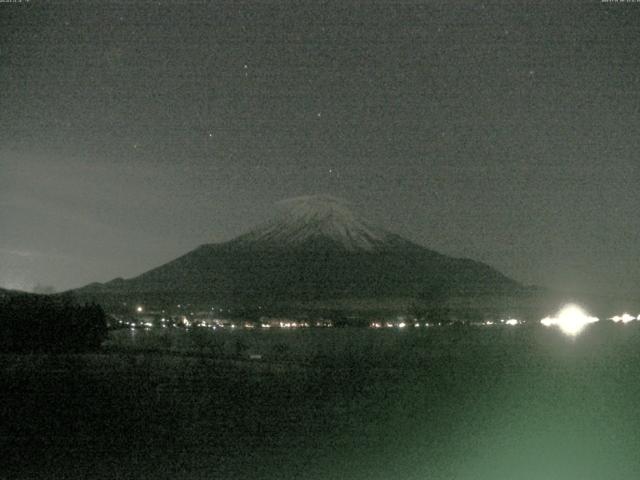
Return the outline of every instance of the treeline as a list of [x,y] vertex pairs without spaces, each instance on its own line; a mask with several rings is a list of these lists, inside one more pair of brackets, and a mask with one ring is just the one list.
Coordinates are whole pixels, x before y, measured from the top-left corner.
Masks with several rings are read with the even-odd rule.
[[0,351],[9,352],[77,352],[97,350],[106,337],[107,333],[106,317],[102,308],[96,304],[79,305],[69,296],[21,295],[2,299],[0,303]]

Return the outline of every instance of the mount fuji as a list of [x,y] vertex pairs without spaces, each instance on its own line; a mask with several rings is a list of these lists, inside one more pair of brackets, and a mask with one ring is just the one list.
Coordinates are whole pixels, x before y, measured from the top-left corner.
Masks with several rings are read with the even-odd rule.
[[77,295],[107,304],[125,301],[172,305],[178,303],[240,305],[276,305],[360,301],[371,299],[378,301],[402,298],[428,302],[437,297],[491,295],[509,295],[522,289],[521,285],[485,264],[468,259],[450,257],[428,249],[372,224],[354,212],[346,201],[327,195],[295,197],[278,203],[279,213],[271,220],[242,235],[224,243],[205,244],[170,262],[130,279],[116,279],[103,284],[95,283],[75,291]]
[[235,240],[235,243],[247,245],[254,244],[287,246],[296,248],[319,241],[323,241],[348,251],[372,251],[384,249],[386,244],[390,243],[393,239],[393,235],[369,223],[364,219],[354,214],[345,201],[328,195],[315,195],[295,198],[283,201],[278,204],[280,212],[274,219]]

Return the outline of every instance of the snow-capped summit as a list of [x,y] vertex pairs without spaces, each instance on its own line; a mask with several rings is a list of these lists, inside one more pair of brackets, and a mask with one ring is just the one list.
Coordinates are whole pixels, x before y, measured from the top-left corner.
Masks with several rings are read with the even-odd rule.
[[205,244],[167,263],[133,278],[92,285],[75,292],[86,301],[108,302],[121,308],[122,302],[154,301],[158,304],[181,304],[186,302],[201,305],[230,304],[242,306],[278,305],[295,310],[307,302],[346,302],[341,308],[358,310],[363,307],[359,300],[388,302],[389,308],[397,309],[397,301],[435,299],[450,295],[511,294],[521,288],[518,284],[487,265],[470,260],[448,257],[372,225],[353,212],[348,202],[328,195],[296,197],[279,203],[279,214],[271,221],[227,242]]
[[389,241],[393,236],[384,230],[373,225],[361,217],[355,214],[347,201],[330,195],[314,195],[293,198],[282,201],[277,204],[279,211],[275,218],[238,238],[241,243],[267,242],[271,244],[294,246],[301,245],[314,240],[327,239],[348,250],[365,250],[372,251]]

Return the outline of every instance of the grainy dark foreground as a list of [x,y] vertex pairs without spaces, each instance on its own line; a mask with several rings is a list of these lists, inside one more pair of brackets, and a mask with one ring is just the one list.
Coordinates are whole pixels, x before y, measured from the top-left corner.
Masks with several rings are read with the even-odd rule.
[[548,330],[520,329],[390,333],[346,329],[318,332],[305,341],[345,346],[319,358],[253,362],[185,354],[141,353],[124,349],[103,354],[61,355],[5,355],[0,358],[0,448],[2,452],[0,470],[6,478],[56,478],[277,479],[300,478],[323,479],[353,478],[444,479],[568,479],[637,478],[640,471],[639,440],[640,415],[637,410],[640,333],[639,328],[592,328],[572,341]]

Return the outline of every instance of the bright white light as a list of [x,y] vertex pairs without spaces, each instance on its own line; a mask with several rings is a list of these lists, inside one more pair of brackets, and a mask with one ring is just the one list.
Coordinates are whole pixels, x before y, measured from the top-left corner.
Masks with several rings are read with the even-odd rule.
[[138,313],[142,313],[143,311],[143,307],[141,306],[137,306],[136,310]]
[[611,317],[611,320],[617,323],[621,322],[625,324],[630,322],[636,319],[637,318],[627,313],[622,314],[624,315],[619,316],[617,315],[613,317]]
[[510,326],[514,326],[519,324],[519,321],[516,319],[509,319],[505,321],[506,324]]
[[403,328],[407,325],[403,322],[402,322],[398,324],[399,329],[400,328]]
[[577,305],[570,304],[565,306],[557,315],[556,317],[547,317],[541,320],[541,324],[548,327],[555,325],[559,327],[565,334],[575,336],[583,330],[585,326],[591,323],[597,322],[599,319],[588,315]]
[[541,320],[541,324],[545,326],[545,327],[549,327],[555,324],[556,323],[555,320],[549,317],[546,317]]

